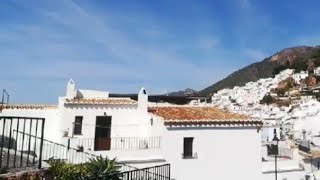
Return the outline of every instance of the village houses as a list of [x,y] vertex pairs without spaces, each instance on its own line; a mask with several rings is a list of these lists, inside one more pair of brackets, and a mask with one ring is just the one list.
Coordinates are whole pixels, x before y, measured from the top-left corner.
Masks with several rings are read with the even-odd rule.
[[[261,127],[263,123],[258,119],[245,115],[238,114],[210,106],[190,105],[177,105],[148,102],[148,92],[143,87],[139,92],[137,101],[124,97],[110,97],[108,92],[101,91],[77,89],[74,81],[70,80],[67,85],[67,91],[65,96],[59,97],[57,105],[4,105],[1,109],[1,116],[45,117],[44,139],[78,149],[87,153],[115,158],[120,162],[138,168],[148,167],[167,163],[171,164],[171,179],[182,180],[207,179],[211,178],[228,180],[241,179],[261,179],[262,171]],[[230,167],[238,167],[233,169],[231,174]]]

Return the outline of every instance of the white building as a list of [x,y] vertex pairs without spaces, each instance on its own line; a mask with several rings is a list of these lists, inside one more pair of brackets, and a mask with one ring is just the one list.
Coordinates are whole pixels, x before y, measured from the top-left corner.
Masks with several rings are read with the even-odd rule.
[[172,176],[175,179],[184,180],[207,179],[222,179],[226,180],[243,179],[261,179],[261,164],[261,137],[260,132],[261,122],[253,120],[247,119],[247,117],[230,113],[214,108],[186,107],[160,107],[156,108],[151,108],[149,111],[156,115],[160,120],[164,121],[165,128],[163,153],[166,160],[171,164]]
[[212,107],[204,106],[179,106],[167,105],[166,107],[159,105],[149,106],[147,92],[143,87],[139,92],[137,101],[127,98],[111,98],[108,92],[76,89],[75,83],[71,80],[68,84],[66,96],[59,98],[58,106],[38,105],[5,105],[0,116],[19,116],[32,117],[37,116],[46,118],[45,127],[45,139],[50,140],[77,148],[82,147],[84,152],[92,154],[107,156],[111,158],[115,157],[121,162],[139,168],[167,163],[171,163],[172,178],[178,180],[211,179],[211,178],[228,180],[241,179],[260,179],[261,173],[261,140],[260,129],[262,122],[243,115],[234,114]]
[[306,71],[302,71],[298,73],[294,73],[292,76],[296,83],[300,84],[300,81],[306,79],[309,75],[310,74]]
[[316,67],[314,70],[314,74],[318,76],[320,75],[320,67]]

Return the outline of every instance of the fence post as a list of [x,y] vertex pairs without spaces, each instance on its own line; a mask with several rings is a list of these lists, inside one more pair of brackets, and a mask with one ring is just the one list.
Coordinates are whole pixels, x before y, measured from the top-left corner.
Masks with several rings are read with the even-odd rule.
[[[5,130],[6,119],[1,117],[0,119],[4,120],[3,121],[3,128],[2,135],[1,139],[2,137],[1,146],[0,157],[2,157],[3,153],[4,140],[4,136]],[[2,159],[0,162],[0,167],[2,167]]]
[[7,166],[9,166],[10,155],[11,143],[12,133],[12,129],[13,119],[10,119],[11,122],[10,123],[9,138],[8,150],[7,157]]
[[42,125],[41,134],[40,149],[39,160],[38,169],[41,169],[42,165],[42,154],[43,148],[44,134],[45,120],[46,119],[42,119]]
[[70,148],[70,138],[68,138],[68,142],[67,149],[68,151]]
[[168,164],[169,172],[168,171],[168,176],[169,180],[171,179],[171,166],[172,165]]

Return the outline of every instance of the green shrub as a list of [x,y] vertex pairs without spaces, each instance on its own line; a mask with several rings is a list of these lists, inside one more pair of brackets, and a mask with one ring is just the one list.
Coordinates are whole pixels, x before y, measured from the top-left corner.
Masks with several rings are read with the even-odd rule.
[[108,180],[120,180],[120,178],[116,175],[115,174],[119,173],[120,166],[116,164],[116,159],[113,159],[111,160],[107,158],[103,158],[100,154],[100,156],[90,159],[89,163],[86,164],[90,177],[97,179],[99,179],[102,177],[109,177]]
[[120,179],[117,174],[119,173],[120,166],[119,165],[118,166],[115,158],[111,160],[107,158],[104,158],[101,156],[93,158],[87,163],[78,165],[71,164],[60,160],[58,160],[51,159],[47,162],[51,165],[51,170],[55,179],[58,180],[88,180],[101,179],[116,180],[120,180]]
[[78,165],[70,164],[60,160],[49,160],[48,162],[51,166],[51,170],[56,180],[70,180],[83,179],[88,176],[88,172],[85,164]]

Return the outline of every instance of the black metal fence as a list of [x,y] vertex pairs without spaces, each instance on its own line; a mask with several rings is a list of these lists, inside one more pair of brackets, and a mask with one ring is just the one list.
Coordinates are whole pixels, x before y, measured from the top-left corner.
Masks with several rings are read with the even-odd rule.
[[[120,150],[139,149],[153,149],[160,148],[161,146],[161,137],[157,136],[153,136],[155,137],[114,137],[110,138],[111,147],[109,148],[112,150]],[[70,141],[70,146],[74,148],[83,147],[85,151],[94,151],[95,138],[71,138]]]
[[[85,152],[84,153],[82,149],[79,149],[68,146],[54,142],[49,140],[43,139],[43,145],[41,153],[42,159],[44,161],[55,160],[59,160],[73,164],[81,164],[89,162],[90,160],[91,159],[96,157],[96,155]],[[20,131],[14,131],[15,134],[18,134],[17,138],[18,137],[24,136],[28,138],[36,139],[37,141],[41,141],[41,138],[31,135],[27,133],[24,133]],[[136,170],[137,168],[124,164],[120,163],[118,163],[121,172],[127,171]]]
[[[4,104],[9,104],[9,98],[10,96],[8,92],[4,89],[2,91],[2,96],[1,105],[4,106]],[[5,101],[6,98],[6,103]],[[0,111],[1,113],[1,108]]]
[[[45,119],[43,118],[17,117],[12,117],[6,116],[4,117],[0,117],[0,158],[1,156],[0,164],[0,168],[6,167],[7,168],[36,167],[40,168],[42,160],[42,153],[44,131]],[[23,136],[19,136],[16,132],[22,132]],[[29,134],[33,136],[24,135]],[[39,137],[38,139],[35,137]]]
[[35,141],[43,141],[43,145],[41,153],[42,159],[43,160],[45,161],[51,159],[62,160],[69,163],[75,164],[79,164],[84,163],[89,161],[89,159],[95,157],[94,155],[84,152],[78,149],[72,148],[65,145],[54,142],[49,140],[43,139],[28,133],[24,133],[20,131],[14,131],[15,134],[17,134],[17,137],[22,137],[24,136],[30,138],[35,139]]
[[282,158],[293,159],[293,150],[294,149],[281,147],[273,146],[272,145],[267,147],[268,151],[268,155],[271,156],[277,154],[278,157]]
[[[53,159],[58,160],[62,160],[69,163],[76,164],[82,164],[90,161],[90,159],[97,156],[86,152],[81,149],[68,146],[44,139],[44,134],[45,118],[15,117],[11,117],[7,116],[5,117],[0,117],[0,168],[6,167],[6,168],[10,169],[30,167],[41,168],[42,166],[42,161]],[[122,172],[115,175],[123,180],[170,180],[170,166],[169,164],[141,169],[139,169],[125,164],[119,163],[120,167],[119,171]],[[155,143],[150,147],[155,147],[160,146],[160,140],[150,140]],[[139,142],[134,138],[128,139],[129,142]],[[110,179],[110,177],[101,177],[101,179]],[[140,147],[133,143],[132,147]]]
[[170,180],[170,164],[165,164],[163,165],[162,165],[151,167],[129,171],[123,172],[116,174],[111,175],[106,177],[96,177],[92,178],[92,180],[95,179],[105,180],[112,179],[116,179],[118,178],[122,180]]

